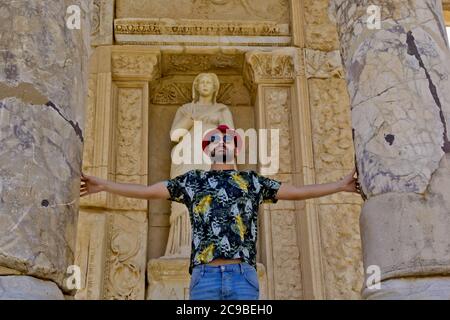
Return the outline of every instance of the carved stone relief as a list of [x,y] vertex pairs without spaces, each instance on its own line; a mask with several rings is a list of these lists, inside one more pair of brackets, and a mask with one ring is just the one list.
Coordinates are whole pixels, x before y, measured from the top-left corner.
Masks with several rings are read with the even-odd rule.
[[286,23],[290,21],[289,14],[289,0],[179,0],[175,1],[153,0],[117,0],[116,13],[117,18],[142,18],[147,17],[168,18],[172,19],[181,18],[199,19],[220,20],[269,20]]
[[[177,76],[173,77],[163,78],[152,86],[151,103],[157,105],[181,105],[192,101],[192,84],[193,78],[189,76]],[[240,105],[247,106],[251,104],[250,95],[244,84],[242,77],[236,76],[228,76],[222,78],[217,99],[218,103],[222,103],[227,105],[234,106]]]
[[126,18],[122,19],[116,19],[114,23],[114,29],[116,34],[125,35],[178,35],[193,36],[197,35],[210,36],[289,36],[289,25],[285,24],[277,24],[276,22],[264,21],[209,21],[193,19],[178,19],[174,20],[150,18],[141,19],[131,18],[129,19]]
[[107,259],[105,263],[104,280],[104,299],[129,300],[133,300],[144,299],[145,291],[145,280],[146,256],[145,252],[147,235],[146,222],[146,213],[131,212],[125,215],[116,213],[108,216],[107,229]]
[[91,46],[109,45],[113,44],[113,30],[114,8],[114,0],[94,0],[92,4],[91,17]]
[[[296,218],[296,212],[292,203],[285,203],[282,201],[276,205],[265,205],[264,209],[269,215],[263,217],[268,217],[271,229],[269,248],[272,247],[271,258],[273,262],[274,290],[274,295],[275,299],[301,299],[303,295],[302,288],[300,256],[300,249],[298,246],[298,230]],[[291,107],[292,99],[290,86],[262,86],[260,89],[262,93],[262,98],[261,102],[264,106],[266,117],[265,127],[271,129],[278,129],[280,138],[279,155],[279,173],[270,177],[282,181],[289,180],[292,184],[292,177],[293,169],[292,164],[293,144],[291,138]]]
[[159,75],[158,56],[155,54],[145,54],[137,52],[132,53],[130,52],[125,53],[123,52],[113,52],[112,59],[113,77],[120,78],[141,78],[142,80],[146,79],[150,80],[155,78]]
[[164,75],[181,74],[179,73],[196,75],[202,72],[212,72],[218,74],[240,74],[244,63],[244,56],[241,54],[228,54],[219,53],[215,54],[164,54],[162,57],[162,72]]

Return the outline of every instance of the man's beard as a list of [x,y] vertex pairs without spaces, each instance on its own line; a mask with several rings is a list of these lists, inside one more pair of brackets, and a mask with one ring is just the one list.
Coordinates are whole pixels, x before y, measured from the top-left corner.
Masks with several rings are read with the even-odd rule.
[[219,155],[216,155],[216,151],[214,148],[211,152],[211,159],[212,159],[214,163],[225,164],[232,164],[233,162],[233,155],[232,153],[225,150],[225,152]]

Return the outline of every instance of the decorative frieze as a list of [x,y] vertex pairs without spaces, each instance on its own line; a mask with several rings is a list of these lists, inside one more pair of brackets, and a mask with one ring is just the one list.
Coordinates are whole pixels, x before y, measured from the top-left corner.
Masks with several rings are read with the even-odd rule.
[[225,54],[221,53],[211,54],[190,54],[185,53],[181,54],[164,54],[162,57],[162,72],[164,75],[181,74],[179,73],[195,75],[204,72],[213,72],[219,74],[240,74],[244,64],[244,54]]
[[182,19],[178,20],[168,19],[116,19],[114,23],[115,34],[161,35],[199,35],[222,36],[289,36],[289,24],[279,24],[275,22],[249,21],[244,22],[240,21],[219,20],[211,21]]
[[[192,101],[192,77],[170,77],[164,78],[154,84],[150,99],[150,103],[157,105],[182,105]],[[219,92],[217,96],[217,102],[232,106],[238,105],[249,106],[251,103],[248,91],[243,82],[242,77],[236,76],[229,76],[221,78],[221,82]]]

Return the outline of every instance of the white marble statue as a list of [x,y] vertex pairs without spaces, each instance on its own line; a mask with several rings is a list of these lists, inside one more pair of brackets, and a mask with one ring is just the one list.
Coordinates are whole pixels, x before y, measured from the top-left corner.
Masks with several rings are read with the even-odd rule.
[[[215,128],[220,124],[225,124],[230,128],[234,128],[232,114],[227,106],[216,102],[220,84],[217,75],[212,73],[201,73],[195,79],[193,85],[193,101],[180,107],[177,111],[171,129],[171,140],[177,144],[172,150],[176,148],[178,144],[183,143],[183,139],[194,137],[194,121],[202,121],[202,136],[208,131]],[[165,255],[166,257],[181,258],[189,258],[191,250],[191,227],[187,208],[182,204],[176,202],[172,202],[171,209],[169,237]],[[201,164],[176,164],[172,161],[170,177],[173,178],[186,172],[193,169],[198,169],[209,170],[210,165],[205,163]],[[194,154],[194,146],[192,145],[191,155]],[[187,131],[183,130],[173,131],[180,128],[188,130]],[[185,134],[188,131],[190,135]]]

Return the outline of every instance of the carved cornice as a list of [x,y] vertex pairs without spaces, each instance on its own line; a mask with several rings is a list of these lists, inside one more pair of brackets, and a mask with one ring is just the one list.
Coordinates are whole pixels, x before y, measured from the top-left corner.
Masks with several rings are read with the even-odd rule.
[[217,20],[213,21],[184,19],[177,20],[169,19],[116,19],[114,23],[114,29],[116,34],[137,35],[192,35],[225,36],[289,36],[289,24],[278,24],[274,22],[266,21],[251,21],[245,22],[239,21]]

